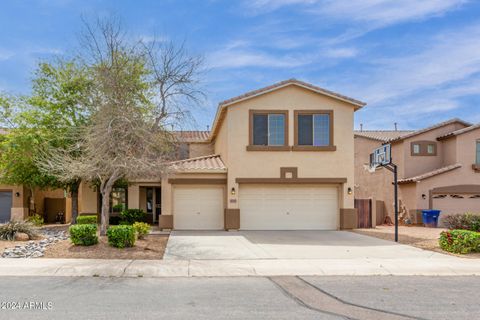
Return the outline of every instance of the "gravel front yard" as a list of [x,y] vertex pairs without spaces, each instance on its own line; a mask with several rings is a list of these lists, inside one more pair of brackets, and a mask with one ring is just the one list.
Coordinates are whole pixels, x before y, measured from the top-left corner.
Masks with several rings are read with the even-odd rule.
[[[422,249],[429,250],[446,254],[450,254],[463,257],[474,258],[480,258],[480,254],[476,253],[465,255],[458,255],[446,252],[441,249],[438,241],[441,232],[447,230],[442,228],[427,228],[419,226],[413,226],[409,227],[403,226],[399,226],[399,243],[414,246]],[[386,240],[394,241],[394,226],[385,226],[381,225],[373,229],[355,229],[351,231],[353,232]]]
[[147,235],[144,240],[137,240],[134,247],[121,249],[112,247],[108,244],[106,237],[100,237],[98,244],[91,246],[75,246],[68,240],[60,241],[46,249],[44,258],[73,258],[96,259],[143,259],[147,260],[156,259],[162,259],[168,239],[168,235]]

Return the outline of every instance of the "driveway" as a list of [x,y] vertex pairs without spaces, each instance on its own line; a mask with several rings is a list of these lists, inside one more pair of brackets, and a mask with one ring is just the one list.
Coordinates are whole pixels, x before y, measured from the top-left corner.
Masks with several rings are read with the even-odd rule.
[[363,235],[341,231],[240,231],[236,232],[218,231],[173,231],[170,236],[164,256],[165,260],[241,260],[274,259],[372,259],[435,258],[448,257],[442,254],[422,250],[417,248]]

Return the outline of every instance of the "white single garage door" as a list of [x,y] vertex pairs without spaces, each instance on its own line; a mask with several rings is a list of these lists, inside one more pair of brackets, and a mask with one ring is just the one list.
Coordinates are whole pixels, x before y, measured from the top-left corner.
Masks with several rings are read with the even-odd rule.
[[219,230],[224,228],[224,186],[208,186],[175,186],[173,190],[173,211],[174,229],[181,230]]
[[339,218],[338,199],[338,190],[336,186],[282,185],[241,185],[239,198],[240,212],[240,227],[244,230],[336,230]]

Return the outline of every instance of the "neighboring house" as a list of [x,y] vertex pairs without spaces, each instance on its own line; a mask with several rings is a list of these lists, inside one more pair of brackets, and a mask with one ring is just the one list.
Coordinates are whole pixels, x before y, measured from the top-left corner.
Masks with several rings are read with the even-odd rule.
[[32,205],[31,200],[31,193],[30,189],[23,186],[0,185],[0,223],[11,220],[22,220],[27,218],[31,213],[35,212],[45,216],[45,221],[55,222],[57,213],[62,212],[69,221],[70,213],[69,208],[67,204],[68,200],[64,196],[64,191],[60,189],[54,190],[43,190],[37,189],[34,193],[34,201]]
[[[179,158],[186,158],[172,164],[172,172],[158,181],[152,180],[136,181],[127,187],[115,189],[112,195],[112,205],[145,209],[152,222],[159,223],[161,228],[206,230],[225,229],[274,230],[334,230],[349,226],[355,217],[354,204],[354,112],[364,106],[363,102],[296,80],[291,79],[219,103],[211,132],[197,131],[175,132],[184,144],[179,150]],[[99,199],[96,191],[84,184],[80,191],[79,208],[81,213],[98,212]]]
[[[355,132],[355,138],[356,168],[355,172],[356,186],[356,198],[370,198],[383,201],[388,215],[393,215],[393,198],[392,173],[384,169],[377,169],[375,173],[370,173],[361,167],[369,163],[369,153],[375,148],[384,143],[392,143],[392,161],[398,165],[399,181],[399,196],[402,211],[406,212],[414,221],[419,221],[421,209],[439,209],[445,214],[451,214],[467,212],[480,213],[480,125],[473,125],[458,119],[453,119],[421,130],[410,132],[380,132],[376,135],[365,132]],[[388,135],[398,135],[393,137]]]

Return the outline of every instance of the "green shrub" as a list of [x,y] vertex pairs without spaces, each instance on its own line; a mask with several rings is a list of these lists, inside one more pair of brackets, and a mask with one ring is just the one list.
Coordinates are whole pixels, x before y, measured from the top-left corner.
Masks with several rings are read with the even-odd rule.
[[33,239],[39,236],[39,235],[35,227],[31,222],[25,221],[10,221],[0,225],[0,239],[5,240],[14,240],[14,237],[17,232],[26,233],[30,239]]
[[97,224],[97,216],[95,215],[82,215],[77,217],[77,224]]
[[443,222],[446,228],[453,230],[456,229],[468,230],[473,231],[480,232],[480,215],[469,213],[465,213],[463,214],[457,214],[447,215],[443,218]]
[[112,226],[108,228],[107,233],[108,241],[111,246],[119,248],[133,247],[135,243],[135,231],[133,227],[129,225],[121,225],[117,226]]
[[149,234],[151,228],[149,224],[142,222],[135,222],[133,225],[133,227],[138,236],[139,239],[143,239],[145,235]]
[[126,209],[121,212],[120,215],[123,224],[126,224],[131,225],[136,222],[145,222],[146,220],[146,212],[140,209]]
[[44,224],[44,220],[43,216],[39,215],[40,214],[36,214],[27,218],[27,221],[32,223],[33,225],[38,226],[42,226]]
[[77,245],[88,246],[93,245],[98,243],[97,230],[97,224],[78,224],[70,226],[69,231],[71,240],[73,244]]
[[439,241],[440,247],[444,250],[449,252],[458,253],[464,254],[472,252],[480,252],[480,233],[472,231],[466,230],[449,230],[441,233]]

